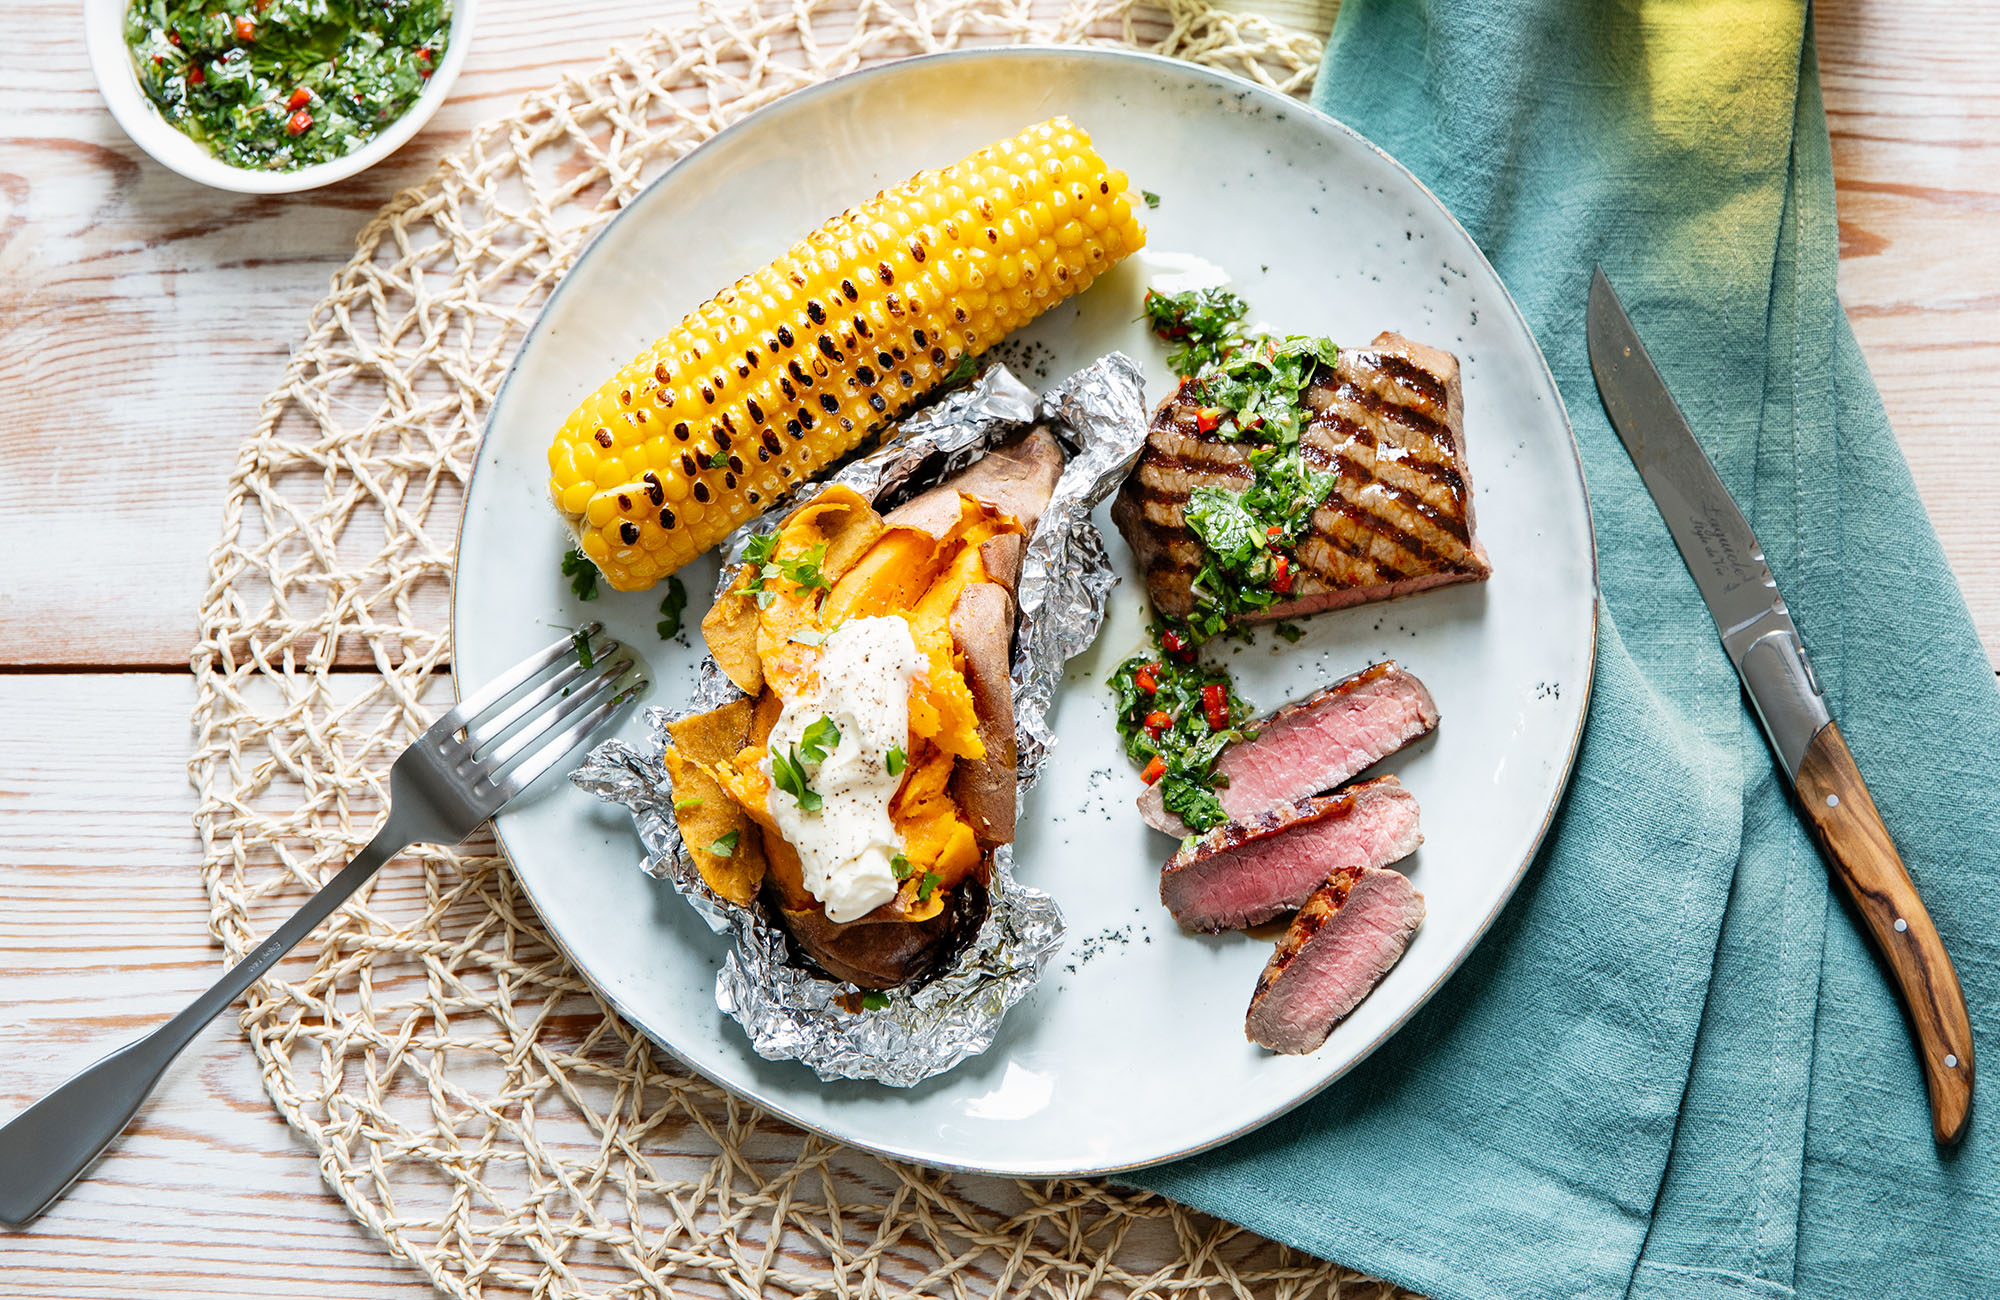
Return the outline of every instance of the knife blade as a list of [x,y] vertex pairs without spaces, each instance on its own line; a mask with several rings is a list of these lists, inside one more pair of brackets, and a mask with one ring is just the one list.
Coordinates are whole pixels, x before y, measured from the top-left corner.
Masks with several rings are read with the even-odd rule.
[[1942,1145],[1958,1142],[1969,1122],[1975,1070],[1969,1016],[1954,967],[1825,701],[1799,634],[1753,530],[1708,460],[1600,266],[1593,275],[1586,318],[1589,361],[1605,410],[1652,497],[1718,629],[1723,645],[1782,772],[1795,794],[1834,879],[1856,908],[1884,960],[1910,1019],[1929,1096],[1934,1138]]

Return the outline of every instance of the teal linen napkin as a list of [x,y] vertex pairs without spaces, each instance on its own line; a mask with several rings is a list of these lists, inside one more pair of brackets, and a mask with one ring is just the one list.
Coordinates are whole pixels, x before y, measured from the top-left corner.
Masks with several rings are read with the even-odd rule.
[[[1138,1180],[1176,1199],[1436,1297],[1967,1297],[2000,1295],[2000,1152],[1994,1074],[2000,1067],[2000,806],[1989,775],[2000,752],[2000,694],[1835,297],[1837,246],[1828,137],[1805,6],[1775,1],[1346,0],[1314,101],[1400,158],[1467,224],[1521,305],[1560,383],[1584,456],[1601,554],[1602,629],[1590,719],[1568,795],[1544,850],[1501,919],[1462,969],[1392,1041],[1312,1103],[1214,1154],[1147,1172]],[[1687,572],[1601,408],[1586,362],[1583,310],[1592,262],[1603,262],[1719,471],[1757,527],[1848,738],[1956,960],[1986,1061],[1968,1141],[1948,1155],[1931,1145],[1923,1085],[1897,1005],[1794,813]],[[1503,431],[1467,429],[1475,476],[1481,441]]]

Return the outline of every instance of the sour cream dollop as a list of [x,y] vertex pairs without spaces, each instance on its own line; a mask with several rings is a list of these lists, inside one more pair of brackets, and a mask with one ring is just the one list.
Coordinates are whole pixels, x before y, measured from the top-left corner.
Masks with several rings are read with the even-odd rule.
[[[789,755],[808,727],[826,717],[839,729],[839,741],[821,763],[804,768],[809,786],[822,799],[818,811],[806,812],[794,796],[773,784],[766,804],[774,822],[799,855],[805,887],[823,906],[829,920],[840,923],[858,919],[896,896],[898,883],[890,864],[903,846],[888,813],[903,776],[888,773],[888,754],[909,745],[909,694],[912,681],[927,666],[904,619],[892,616],[849,619],[827,635],[817,667],[817,688],[785,702],[768,740],[777,752]],[[772,765],[768,751],[762,763],[768,777]]]

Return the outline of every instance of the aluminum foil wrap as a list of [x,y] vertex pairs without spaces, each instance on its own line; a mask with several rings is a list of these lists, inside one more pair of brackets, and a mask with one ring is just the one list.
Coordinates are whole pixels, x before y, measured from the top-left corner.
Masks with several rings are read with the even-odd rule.
[[[711,660],[705,660],[690,703],[683,711],[647,710],[648,738],[641,749],[613,739],[598,746],[570,779],[582,789],[630,808],[647,855],[643,868],[673,884],[716,932],[729,932],[735,942],[716,978],[716,1005],[741,1024],[761,1057],[802,1061],[824,1079],[865,1079],[907,1088],[988,1048],[1006,1011],[1033,987],[1063,939],[1063,921],[1053,898],[1014,879],[1010,846],[993,851],[988,911],[980,927],[946,968],[915,989],[890,990],[883,1005],[855,1010],[853,988],[819,976],[795,959],[785,932],[762,906],[737,906],[710,891],[683,845],[673,817],[671,787],[662,757],[669,722],[725,703],[741,694]],[[1069,459],[1026,551],[1017,593],[1019,612],[1012,667],[1019,757],[1017,807],[1035,781],[1053,738],[1046,719],[1067,660],[1095,640],[1115,581],[1090,513],[1123,479],[1143,445],[1147,423],[1140,368],[1123,354],[1111,354],[1038,397],[1002,366],[992,366],[974,383],[906,421],[899,439],[851,462],[825,481],[806,484],[727,540],[725,555],[735,561],[748,537],[766,530],[828,481],[849,486],[884,511],[968,465],[990,447],[1041,421],[1061,440]],[[734,565],[724,565],[717,592],[734,577]]]

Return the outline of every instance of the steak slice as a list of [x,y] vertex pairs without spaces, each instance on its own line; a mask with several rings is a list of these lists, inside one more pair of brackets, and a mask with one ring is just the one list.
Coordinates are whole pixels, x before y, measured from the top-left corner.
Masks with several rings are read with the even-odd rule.
[[[1491,563],[1476,538],[1472,490],[1463,444],[1463,405],[1459,366],[1454,355],[1385,331],[1366,349],[1341,349],[1336,366],[1317,375],[1303,394],[1310,416],[1301,440],[1302,456],[1318,470],[1337,473],[1339,481],[1294,551],[1292,598],[1253,615],[1251,622],[1284,619],[1490,576]],[[1184,618],[1193,608],[1192,582],[1203,562],[1202,547],[1184,521],[1183,509],[1193,488],[1208,487],[1240,492],[1250,485],[1252,444],[1228,441],[1197,429],[1198,398],[1188,380],[1157,409],[1145,450],[1114,501],[1112,516],[1145,573],[1150,598],[1161,615]]]
[[1281,940],[1259,979],[1245,1022],[1249,1040],[1281,1054],[1304,1054],[1320,1048],[1336,1024],[1353,1010],[1402,956],[1425,915],[1424,896],[1398,871],[1343,865],[1312,895]]
[[[1284,707],[1253,726],[1257,737],[1228,746],[1217,759],[1216,772],[1229,782],[1215,791],[1227,815],[1239,821],[1288,801],[1333,788],[1436,728],[1440,715],[1429,692],[1417,677],[1392,660],[1381,662]],[[1137,799],[1143,821],[1156,829],[1179,837],[1190,829],[1166,808],[1158,785],[1148,787]]]
[[1378,868],[1407,857],[1422,841],[1417,800],[1390,775],[1337,793],[1308,798],[1217,827],[1173,855],[1162,870],[1161,898],[1184,929],[1212,932],[1254,926],[1302,906],[1336,869],[1352,867]]

